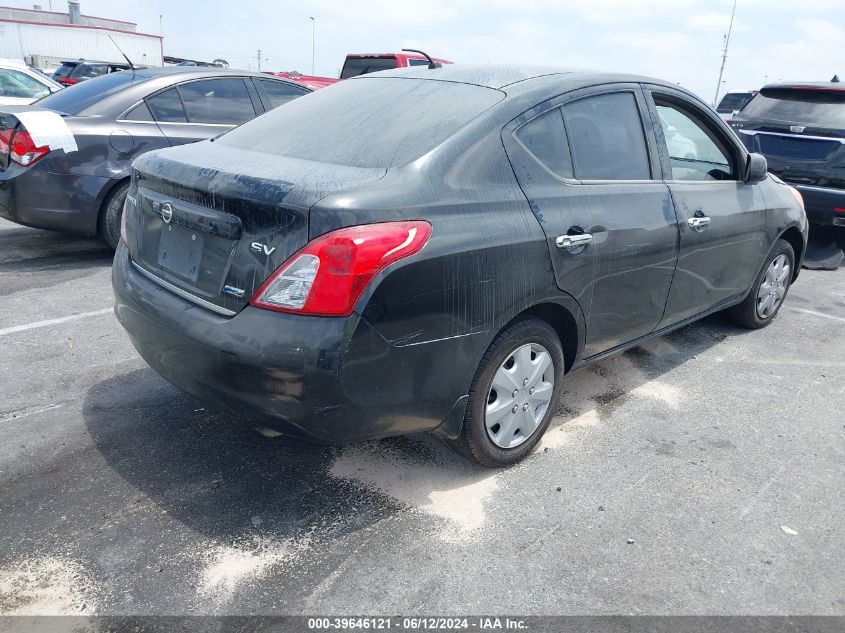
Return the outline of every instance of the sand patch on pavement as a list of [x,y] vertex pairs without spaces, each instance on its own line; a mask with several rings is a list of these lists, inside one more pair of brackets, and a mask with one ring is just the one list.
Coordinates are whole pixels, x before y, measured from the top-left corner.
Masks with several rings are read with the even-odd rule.
[[96,612],[97,586],[85,569],[75,561],[60,557],[41,556],[22,559],[0,568],[0,615],[89,615]]
[[197,589],[201,595],[225,600],[231,597],[243,585],[260,579],[271,571],[290,563],[309,546],[307,538],[296,540],[290,539],[282,540],[264,539],[255,537],[230,545],[218,545],[202,552],[203,565]]
[[414,438],[413,442],[419,442],[421,456],[415,459],[406,446],[402,451],[389,441],[371,442],[346,447],[330,469],[330,474],[338,479],[352,480],[389,496],[402,504],[446,520],[448,528],[439,535],[446,541],[457,542],[472,540],[484,526],[486,518],[485,503],[498,487],[497,472],[474,466],[432,438]]

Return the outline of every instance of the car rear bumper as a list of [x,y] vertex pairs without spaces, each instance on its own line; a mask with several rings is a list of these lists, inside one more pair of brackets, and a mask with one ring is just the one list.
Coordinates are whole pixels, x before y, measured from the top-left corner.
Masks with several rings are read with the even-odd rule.
[[140,355],[153,369],[171,383],[205,403],[213,404],[248,419],[271,421],[287,432],[326,442],[340,442],[435,430],[446,418],[463,417],[462,398],[474,373],[456,359],[453,341],[437,341],[421,345],[395,346],[387,342],[366,320],[355,314],[348,318],[311,317],[267,311],[249,306],[233,317],[223,317],[181,298],[137,271],[122,243],[117,250],[112,275],[116,303],[114,311]]
[[5,171],[0,172],[0,216],[22,225],[86,235],[96,235],[99,207],[103,193],[112,181],[106,177],[52,173],[37,164],[29,168],[12,165]]
[[807,216],[810,221],[819,224],[845,226],[845,190],[813,186],[792,184],[799,190],[803,197]]

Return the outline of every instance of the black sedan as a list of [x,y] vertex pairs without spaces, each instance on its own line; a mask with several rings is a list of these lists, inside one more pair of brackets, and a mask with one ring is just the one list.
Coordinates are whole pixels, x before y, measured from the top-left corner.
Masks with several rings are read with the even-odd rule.
[[[88,235],[100,234],[113,249],[119,240],[119,222],[129,182],[131,161],[147,151],[211,138],[312,90],[299,84],[263,74],[218,69],[182,68],[149,68],[111,73],[70,87],[29,106],[7,106],[0,108],[0,216],[24,225]],[[49,143],[59,138],[64,138],[61,148]],[[44,110],[60,114],[58,118]]]
[[740,324],[757,329],[771,323],[798,273],[807,238],[807,222],[798,191],[767,174],[765,158],[749,152],[710,107],[676,85],[644,77],[535,68],[451,66],[388,71],[339,82],[209,142],[147,154],[135,161],[122,238],[112,271],[117,315],[140,354],[162,376],[197,397],[319,440],[343,441],[425,431],[447,438],[459,451],[487,467],[512,464],[532,451],[558,407],[566,372],[725,308]]

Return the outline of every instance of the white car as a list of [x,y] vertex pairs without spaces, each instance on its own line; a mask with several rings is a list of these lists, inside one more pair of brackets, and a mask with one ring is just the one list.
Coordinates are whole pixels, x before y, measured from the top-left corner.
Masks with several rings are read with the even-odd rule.
[[0,105],[26,105],[57,91],[62,90],[62,86],[47,76],[26,66],[22,61],[10,59],[0,59]]

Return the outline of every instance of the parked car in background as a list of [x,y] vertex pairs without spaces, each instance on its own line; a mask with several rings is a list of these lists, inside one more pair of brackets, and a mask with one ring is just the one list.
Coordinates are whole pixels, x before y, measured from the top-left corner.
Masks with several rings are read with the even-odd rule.
[[[339,79],[345,79],[382,70],[428,65],[429,61],[421,54],[402,52],[400,53],[363,54],[347,54]],[[443,64],[452,64],[453,62],[438,58],[432,58],[435,62]]]
[[299,83],[313,90],[317,90],[336,83],[339,80],[335,78],[307,75],[296,72],[278,72],[266,71],[264,73]]
[[[110,74],[65,89],[41,100],[32,106],[8,106],[0,109],[0,216],[24,225],[88,235],[100,234],[113,249],[118,243],[120,218],[129,182],[131,161],[149,150],[211,138],[310,91],[306,86],[263,74],[202,67],[147,68]],[[28,113],[49,111],[59,113],[78,147],[78,151],[52,150],[50,146],[37,146],[33,140],[40,130],[30,129],[21,120]]]
[[[710,106],[674,84],[644,77],[530,67],[448,66],[387,71],[355,78],[306,96],[210,142],[148,153],[134,161],[121,241],[114,262],[115,313],[143,358],[166,379],[199,398],[319,440],[338,442],[429,430],[448,439],[457,450],[485,466],[506,466],[523,458],[535,447],[558,407],[566,372],[725,308],[745,327],[760,328],[772,322],[800,268],[808,226],[797,191],[767,173],[765,157],[749,153]],[[679,155],[667,144],[665,122],[672,122],[697,149],[697,156]]]
[[71,85],[110,73],[131,69],[132,67],[127,63],[96,62],[92,61],[79,60],[77,61],[63,61],[60,67],[55,70],[53,74],[53,79],[59,83],[67,86]]
[[845,86],[840,82],[773,84],[764,87],[730,123],[750,150],[767,156],[770,171],[796,187],[802,193],[809,219],[820,224],[845,226]]
[[61,85],[36,70],[30,69],[20,60],[0,59],[0,105],[25,105],[62,89]]
[[756,90],[734,90],[726,93],[722,98],[716,108],[716,110],[726,122],[731,120],[735,112],[739,111],[757,92]]

